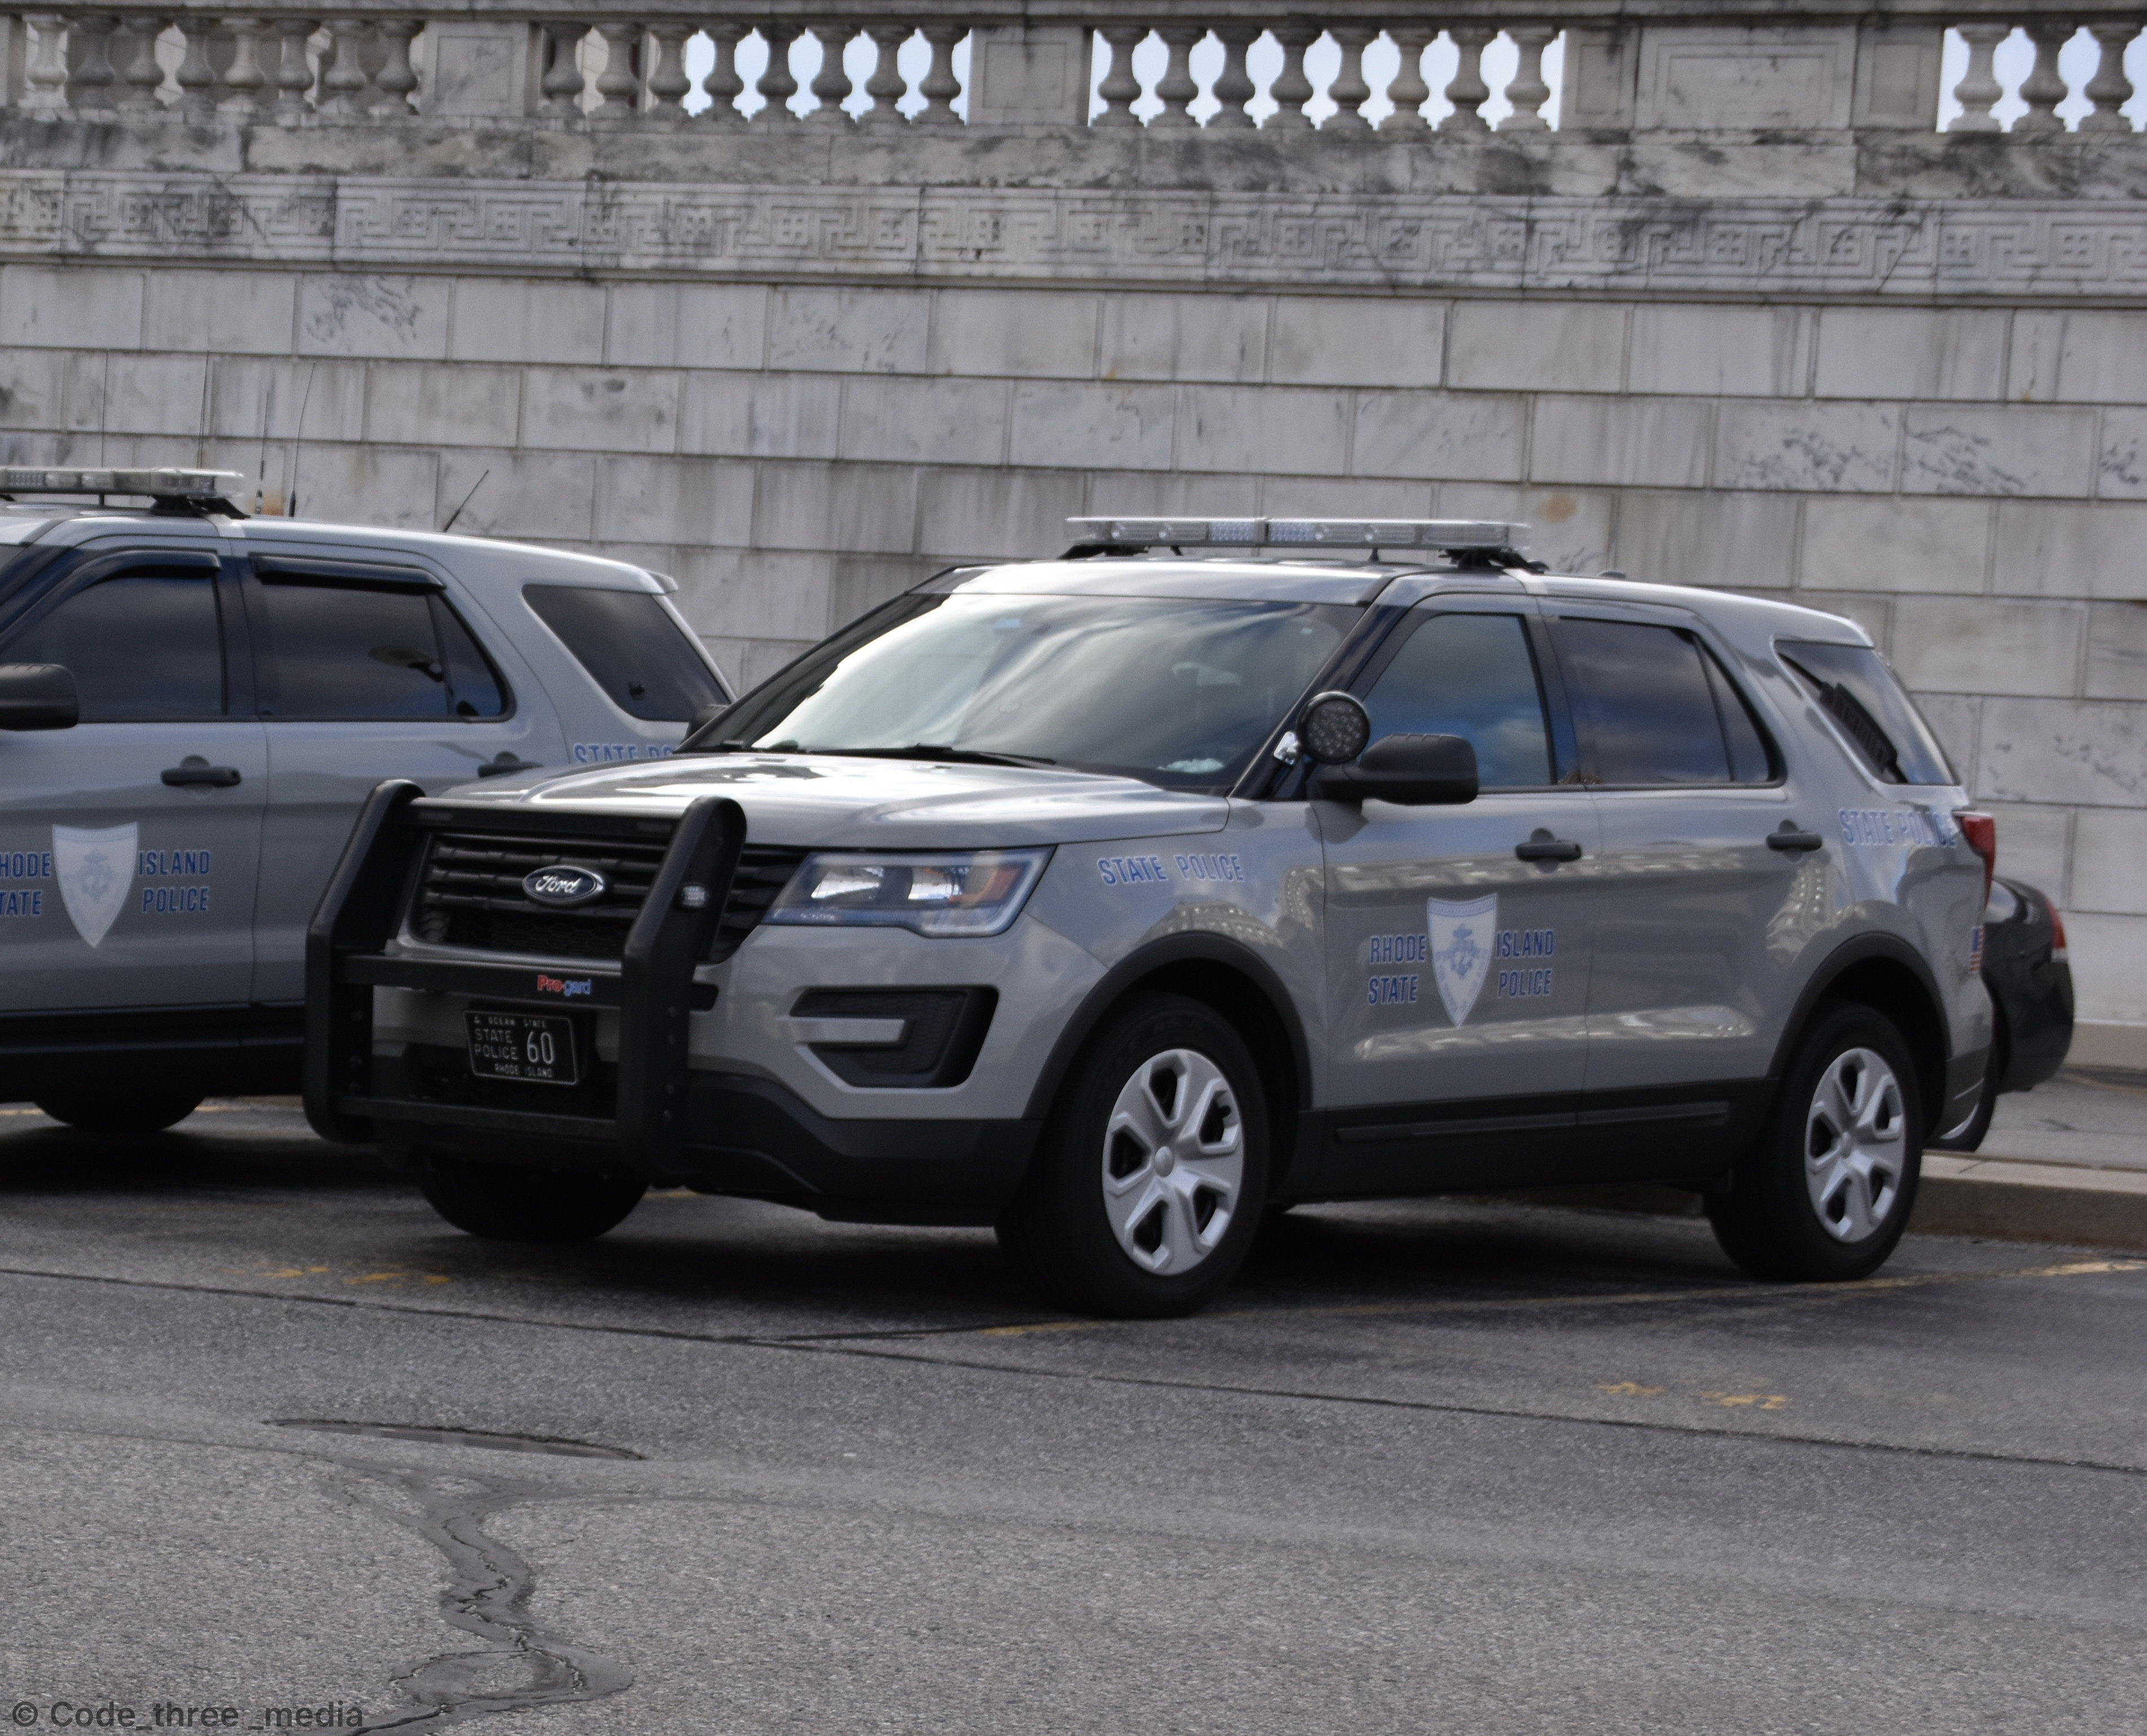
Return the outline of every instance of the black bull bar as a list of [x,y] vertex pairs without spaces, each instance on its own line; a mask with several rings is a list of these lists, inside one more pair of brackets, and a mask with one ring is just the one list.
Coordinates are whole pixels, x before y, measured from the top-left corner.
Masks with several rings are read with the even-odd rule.
[[[576,965],[592,982],[588,1005],[617,1008],[619,1021],[616,1106],[613,1118],[423,1102],[377,1093],[374,1082],[373,989],[385,986],[476,995],[558,1010],[536,993],[532,967],[393,957],[387,953],[417,884],[429,833],[443,828],[525,836],[541,828],[570,848],[579,823],[616,836],[617,817],[583,822],[579,816],[418,802],[423,791],[408,780],[387,780],[372,791],[309,925],[307,941],[304,1101],[308,1123],[325,1138],[349,1143],[373,1140],[380,1122],[413,1121],[441,1129],[553,1143],[572,1143],[648,1176],[677,1169],[686,1131],[688,1028],[697,966],[708,958],[746,835],[745,814],[735,801],[715,796],[695,799],[678,818],[647,898],[628,930],[618,971]],[[685,888],[700,887],[703,895],[689,906]]]

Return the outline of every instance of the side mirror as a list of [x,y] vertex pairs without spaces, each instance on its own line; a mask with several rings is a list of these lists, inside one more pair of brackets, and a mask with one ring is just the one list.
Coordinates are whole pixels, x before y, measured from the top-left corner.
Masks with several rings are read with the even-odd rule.
[[1369,798],[1404,805],[1457,805],[1474,801],[1479,792],[1479,769],[1474,746],[1466,738],[1441,734],[1389,734],[1367,748],[1353,764],[1324,764],[1314,773],[1309,793],[1319,800],[1361,801]]
[[79,722],[80,708],[76,681],[68,668],[55,664],[0,664],[0,730],[36,731],[71,728]]

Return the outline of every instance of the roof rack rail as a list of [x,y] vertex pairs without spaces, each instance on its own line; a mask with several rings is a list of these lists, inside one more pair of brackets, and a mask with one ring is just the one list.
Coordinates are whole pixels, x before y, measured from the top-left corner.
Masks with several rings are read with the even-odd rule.
[[1527,524],[1509,522],[1428,519],[1354,519],[1298,518],[1204,518],[1080,517],[1067,520],[1076,537],[1076,552],[1085,553],[1137,552],[1154,548],[1421,549],[1484,563],[1529,565],[1520,553],[1526,546]]
[[162,468],[78,468],[0,466],[0,497],[18,494],[103,496],[116,494],[149,497],[159,510],[193,513],[216,508],[238,516],[228,500],[229,486],[244,481],[240,473]]

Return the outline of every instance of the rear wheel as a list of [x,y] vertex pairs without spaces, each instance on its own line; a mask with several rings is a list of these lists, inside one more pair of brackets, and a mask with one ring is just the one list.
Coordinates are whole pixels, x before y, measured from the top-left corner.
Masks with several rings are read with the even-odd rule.
[[444,1219],[458,1229],[483,1238],[521,1243],[565,1243],[596,1239],[618,1225],[631,1213],[646,1191],[646,1183],[637,1178],[613,1173],[559,1173],[478,1163],[434,1155],[423,1160],[420,1185],[425,1198]]
[[37,1108],[51,1118],[85,1131],[103,1133],[145,1133],[168,1129],[192,1113],[202,1100],[200,1094],[180,1089],[161,1093],[114,1093],[96,1096],[59,1096],[35,1099]]
[[1837,1281],[1867,1277],[1889,1258],[1909,1221],[1919,1173],[1923,1122],[1916,1078],[1906,1045],[1891,1021],[1862,1006],[1840,1005],[1822,1012],[1799,1045],[1767,1127],[1735,1175],[1732,1190],[1709,1199],[1709,1216],[1723,1248],[1739,1266],[1754,1276],[1774,1279]]
[[1024,1274],[1056,1298],[1105,1315],[1157,1317],[1191,1313],[1224,1286],[1245,1257],[1262,1214],[1269,1163],[1269,1120],[1254,1058],[1234,1028],[1205,1005],[1181,996],[1154,994],[1135,998],[1105,1021],[1068,1078],[1022,1190],[998,1225],[1000,1242]]

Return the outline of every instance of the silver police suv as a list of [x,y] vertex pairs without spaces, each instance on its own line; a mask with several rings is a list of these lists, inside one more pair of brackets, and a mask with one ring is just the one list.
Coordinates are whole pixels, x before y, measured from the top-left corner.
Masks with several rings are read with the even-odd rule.
[[208,1093],[298,1090],[302,1073],[305,928],[363,803],[383,777],[403,777],[433,789],[542,768],[646,761],[669,753],[694,713],[727,698],[713,666],[649,573],[611,562],[477,539],[246,517],[222,496],[229,478],[211,472],[0,469],[0,1101],[30,1098],[62,1120],[114,1131],[169,1126]]
[[1925,1135],[1972,1113],[1992,1023],[1976,953],[1994,838],[1865,634],[1839,618],[1720,592],[1547,575],[1517,552],[1522,526],[1434,522],[1082,520],[1063,558],[947,571],[833,636],[690,735],[675,759],[424,796],[407,783],[375,791],[312,927],[308,1111],[323,1133],[401,1148],[447,1219],[478,1236],[558,1241],[603,1233],[655,1183],[794,1203],[838,1220],[993,1224],[1023,1269],[1060,1298],[1111,1313],[1182,1312],[1228,1281],[1266,1213],[1294,1202],[1643,1178],[1700,1191],[1724,1248],[1755,1274],[1843,1279],[1875,1269],[1909,1218]]

